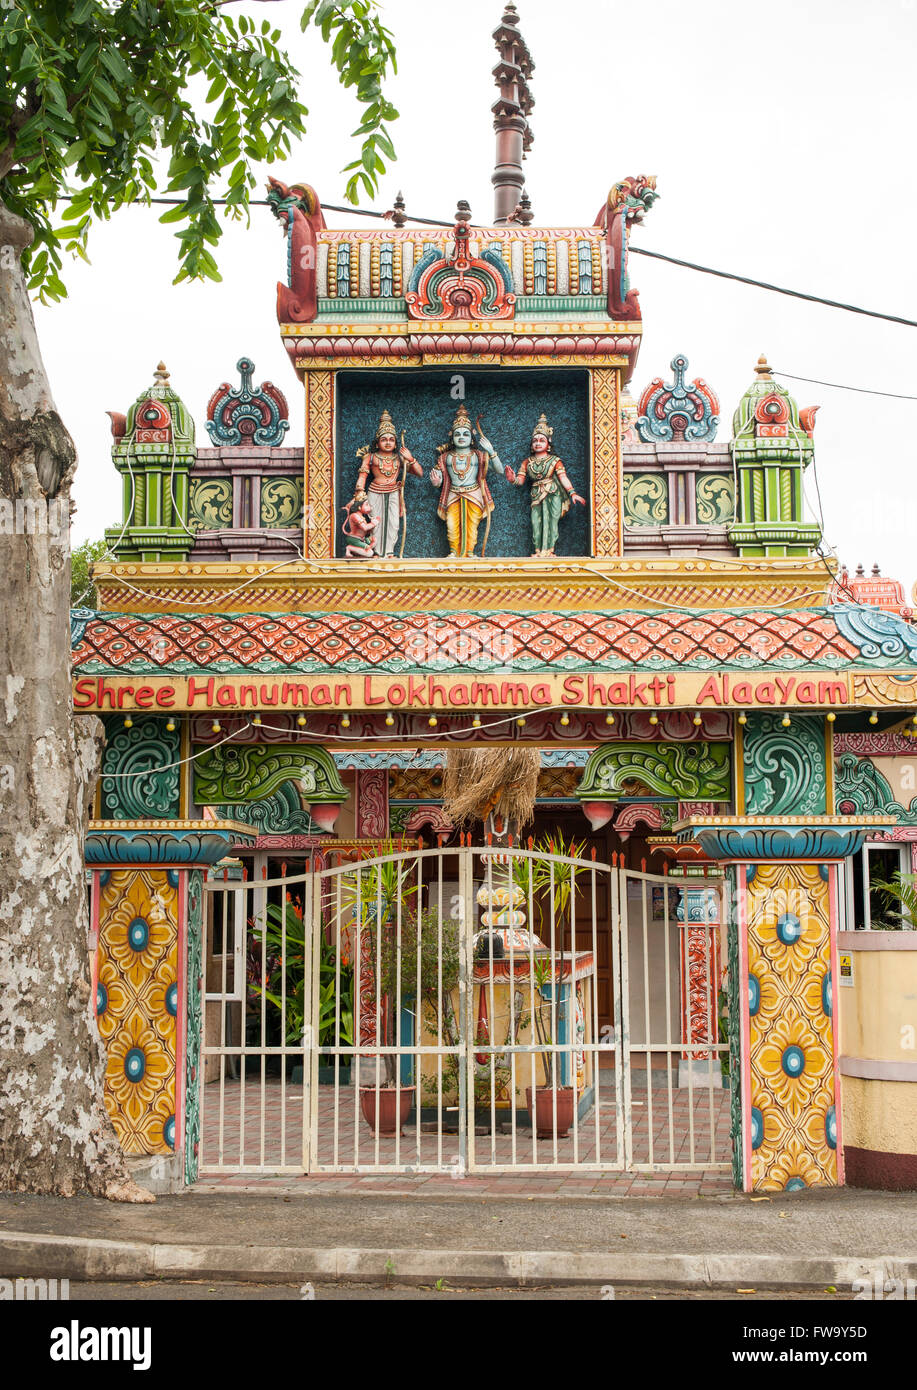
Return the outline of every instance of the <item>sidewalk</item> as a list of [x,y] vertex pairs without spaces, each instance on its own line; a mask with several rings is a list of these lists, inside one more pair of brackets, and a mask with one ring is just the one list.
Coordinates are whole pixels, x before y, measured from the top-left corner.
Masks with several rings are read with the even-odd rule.
[[0,1277],[35,1276],[99,1279],[198,1278],[267,1281],[348,1279],[362,1281],[433,1282],[440,1278],[471,1283],[661,1283],[691,1287],[848,1287],[858,1278],[917,1279],[917,1195],[837,1189],[754,1196],[619,1198],[532,1197],[527,1199],[458,1194],[453,1197],[308,1193],[292,1188],[287,1191],[191,1192],[141,1206],[118,1205],[91,1198],[61,1199],[0,1194]]

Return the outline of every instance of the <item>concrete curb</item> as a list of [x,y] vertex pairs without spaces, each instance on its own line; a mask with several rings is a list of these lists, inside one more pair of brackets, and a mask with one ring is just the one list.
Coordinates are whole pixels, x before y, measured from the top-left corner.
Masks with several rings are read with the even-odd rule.
[[442,1278],[454,1284],[607,1284],[700,1287],[849,1287],[856,1278],[917,1279],[917,1255],[865,1258],[785,1256],[746,1252],[731,1254],[606,1254],[594,1252],[383,1249],[346,1247],[321,1248],[159,1244],[5,1231],[0,1234],[0,1277],[54,1277],[85,1281],[201,1279],[280,1282],[345,1280],[370,1284],[389,1282],[430,1284]]

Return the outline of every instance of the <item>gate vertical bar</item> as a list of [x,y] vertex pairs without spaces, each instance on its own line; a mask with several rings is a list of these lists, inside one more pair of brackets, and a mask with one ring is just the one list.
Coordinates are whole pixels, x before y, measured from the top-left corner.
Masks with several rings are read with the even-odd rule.
[[621,1152],[620,1146],[623,1139],[623,1169],[629,1172],[633,1162],[629,996],[628,951],[629,928],[627,902],[626,872],[622,868],[613,870],[612,880],[616,899],[616,909],[613,916],[614,929],[612,933],[613,955],[613,981],[615,993],[615,1034],[617,1053],[615,1073],[617,1110],[619,1118],[618,1129],[619,1156]]
[[473,1107],[474,1085],[474,1052],[468,1041],[473,1035],[473,939],[475,926],[474,869],[473,850],[463,847],[459,852],[460,938],[459,1007],[460,1019],[460,1046],[464,1052],[464,1066],[459,1064],[459,1170],[463,1174],[474,1170],[474,1124]]
[[319,950],[322,926],[322,901],[321,886],[311,862],[304,884],[303,923],[309,934],[303,953],[305,972],[303,998],[311,1001],[309,1012],[309,1025],[304,1029],[303,1082],[303,1140],[302,1165],[304,1173],[309,1173],[318,1140],[318,1064],[317,1039],[319,1019]]

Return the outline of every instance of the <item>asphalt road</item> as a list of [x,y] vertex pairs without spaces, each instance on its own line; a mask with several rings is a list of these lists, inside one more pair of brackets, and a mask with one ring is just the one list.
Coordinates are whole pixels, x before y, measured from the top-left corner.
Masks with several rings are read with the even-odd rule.
[[[526,1290],[514,1286],[482,1288],[418,1287],[395,1284],[387,1288],[353,1284],[328,1283],[311,1285],[314,1301],[570,1301],[595,1302],[607,1299],[606,1286],[561,1286]],[[303,1285],[274,1284],[146,1281],[115,1283],[73,1283],[70,1287],[70,1301],[104,1302],[111,1301],[304,1301]],[[614,1301],[707,1301],[724,1302],[843,1301],[853,1299],[851,1290],[769,1289],[742,1292],[726,1290],[630,1287],[615,1285]]]

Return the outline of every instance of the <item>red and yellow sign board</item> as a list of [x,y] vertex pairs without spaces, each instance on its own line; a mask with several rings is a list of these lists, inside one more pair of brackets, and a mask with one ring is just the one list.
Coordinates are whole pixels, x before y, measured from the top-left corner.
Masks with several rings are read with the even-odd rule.
[[405,674],[309,675],[296,677],[207,675],[134,677],[80,676],[73,682],[73,701],[76,712],[134,711],[211,711],[277,709],[452,711],[567,709],[719,709],[768,708],[837,709],[856,703],[851,674],[705,672],[647,675],[590,674],[545,672],[438,675],[420,671]]

